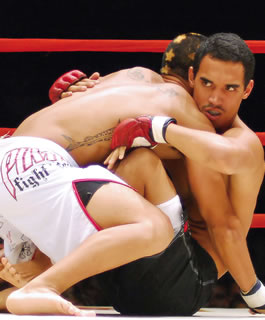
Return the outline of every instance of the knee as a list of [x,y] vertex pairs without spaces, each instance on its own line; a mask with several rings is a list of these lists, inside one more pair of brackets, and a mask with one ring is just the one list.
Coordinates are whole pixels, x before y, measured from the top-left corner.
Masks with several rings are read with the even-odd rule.
[[[147,148],[140,148],[135,150],[129,155],[130,157],[129,161],[133,164],[132,165],[136,167],[138,171],[141,170],[145,173],[147,169],[151,171],[155,170],[159,167],[163,165],[159,157],[151,150]],[[148,166],[145,165],[148,163]]]
[[146,148],[140,148],[131,152],[119,165],[115,173],[125,180],[128,183],[135,188],[142,194],[143,189],[146,182],[150,176],[154,175],[154,173],[159,172],[163,167],[161,160],[157,156],[153,151]]
[[174,231],[171,223],[168,217],[162,213],[154,218],[145,220],[143,224],[144,229],[144,233],[143,234],[146,240],[146,248],[151,248],[151,255],[159,253],[167,248],[170,243],[173,239],[174,235]]

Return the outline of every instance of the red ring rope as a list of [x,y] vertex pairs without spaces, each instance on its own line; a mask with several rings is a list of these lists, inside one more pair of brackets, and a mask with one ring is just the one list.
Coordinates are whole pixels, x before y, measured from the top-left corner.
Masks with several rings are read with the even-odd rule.
[[[0,38],[0,52],[57,52],[74,51],[123,52],[163,52],[171,40],[96,40],[88,39],[84,40],[60,39],[8,39]],[[246,40],[247,44],[253,53],[265,53],[265,41],[253,40]],[[251,228],[265,228],[265,214],[254,214]],[[6,134],[12,135],[16,128],[0,128],[0,137]],[[265,132],[256,132],[264,147],[265,145]]]
[[[93,51],[116,52],[163,52],[171,40],[107,40],[89,39],[83,40],[65,39],[16,39],[0,38],[0,52],[48,52],[81,51]],[[254,53],[265,53],[265,41],[257,40],[246,40],[247,44]]]

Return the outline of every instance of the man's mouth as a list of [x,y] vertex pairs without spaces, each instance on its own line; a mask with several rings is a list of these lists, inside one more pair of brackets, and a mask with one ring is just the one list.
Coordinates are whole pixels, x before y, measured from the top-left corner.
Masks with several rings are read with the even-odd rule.
[[209,119],[210,120],[215,120],[222,115],[222,111],[221,113],[220,108],[216,109],[218,108],[206,108],[204,109],[204,113]]
[[215,110],[209,110],[205,111],[207,112],[211,115],[213,116],[217,116],[221,114],[219,111]]
[[204,114],[205,114],[207,118],[211,121],[215,121],[216,120],[221,116],[221,112],[220,112],[216,110],[205,110]]

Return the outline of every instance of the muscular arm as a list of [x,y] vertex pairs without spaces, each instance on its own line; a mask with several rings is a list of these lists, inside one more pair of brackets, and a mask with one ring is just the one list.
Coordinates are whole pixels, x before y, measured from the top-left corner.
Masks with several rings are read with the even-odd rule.
[[227,190],[223,176],[217,172],[204,168],[187,159],[189,178],[192,191],[197,201],[201,215],[206,222],[210,238],[215,249],[222,262],[242,290],[247,292],[253,286],[256,280],[256,276],[247,247],[245,230],[246,228],[235,212],[228,197]]
[[[166,141],[183,153],[187,157],[209,168],[224,174],[238,174],[252,167],[257,155],[256,151],[260,154],[261,150],[261,146],[257,138],[250,134],[249,129],[247,132],[241,128],[231,128],[222,135],[183,127],[178,125],[170,124],[168,127],[166,134]],[[249,147],[252,145],[256,145],[253,147]]]

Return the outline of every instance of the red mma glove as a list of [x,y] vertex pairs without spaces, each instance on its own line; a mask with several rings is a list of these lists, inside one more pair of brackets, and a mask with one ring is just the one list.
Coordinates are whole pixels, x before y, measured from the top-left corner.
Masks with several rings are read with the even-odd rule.
[[134,147],[153,147],[160,143],[166,143],[165,136],[167,128],[170,123],[178,123],[174,118],[163,116],[143,116],[135,119],[131,118],[123,121],[115,128],[112,139],[111,150],[121,146],[126,146],[127,149]]
[[84,73],[78,70],[73,70],[64,74],[55,81],[51,87],[49,91],[49,97],[52,103],[54,103],[59,100],[62,93],[68,90],[69,87],[82,79],[87,77],[88,76]]

